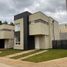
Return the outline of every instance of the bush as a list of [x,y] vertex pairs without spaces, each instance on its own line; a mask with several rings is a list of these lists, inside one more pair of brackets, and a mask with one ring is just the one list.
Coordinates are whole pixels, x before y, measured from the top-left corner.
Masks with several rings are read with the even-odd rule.
[[8,22],[6,21],[2,24],[8,24]]
[[12,22],[11,21],[10,25],[14,26],[14,23]]
[[0,26],[2,23],[2,21],[0,21]]

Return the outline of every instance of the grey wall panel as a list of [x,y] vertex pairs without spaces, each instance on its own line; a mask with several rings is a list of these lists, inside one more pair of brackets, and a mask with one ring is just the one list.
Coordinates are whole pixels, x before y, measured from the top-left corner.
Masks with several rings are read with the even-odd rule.
[[63,40],[67,40],[67,33],[60,33],[60,39]]

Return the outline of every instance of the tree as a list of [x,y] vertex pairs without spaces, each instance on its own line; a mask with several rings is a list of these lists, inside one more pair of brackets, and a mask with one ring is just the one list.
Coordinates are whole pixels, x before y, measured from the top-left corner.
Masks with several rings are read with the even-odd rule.
[[2,24],[8,24],[8,22],[6,21]]
[[12,22],[11,21],[10,25],[14,26],[14,23]]
[[2,21],[0,21],[0,26],[2,23]]

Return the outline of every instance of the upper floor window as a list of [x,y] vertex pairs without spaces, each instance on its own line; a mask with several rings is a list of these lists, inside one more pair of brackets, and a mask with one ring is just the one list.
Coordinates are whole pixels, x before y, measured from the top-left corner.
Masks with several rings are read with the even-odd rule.
[[20,24],[16,24],[15,27],[15,31],[20,31]]
[[41,22],[42,23],[48,24],[49,23],[41,19],[37,19],[36,21],[35,19],[35,23]]
[[0,31],[13,31],[15,30],[7,29],[1,29]]

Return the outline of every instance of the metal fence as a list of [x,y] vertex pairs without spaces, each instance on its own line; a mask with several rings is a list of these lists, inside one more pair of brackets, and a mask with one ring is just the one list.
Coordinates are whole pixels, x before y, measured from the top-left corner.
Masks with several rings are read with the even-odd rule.
[[55,49],[67,49],[67,40],[53,40],[52,43],[52,48]]

